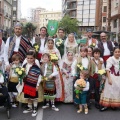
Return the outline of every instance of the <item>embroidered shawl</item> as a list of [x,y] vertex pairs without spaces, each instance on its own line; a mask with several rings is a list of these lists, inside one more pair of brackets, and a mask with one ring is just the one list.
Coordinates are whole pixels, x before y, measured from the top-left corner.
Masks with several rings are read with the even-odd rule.
[[[20,46],[19,44],[18,54],[20,55],[22,63],[23,61],[26,57],[26,55],[29,49],[33,47],[32,46],[30,42],[25,38],[22,36],[21,35]],[[14,52],[14,51],[16,40],[15,35],[14,37],[10,38],[9,48],[8,53],[8,58],[11,58]]]

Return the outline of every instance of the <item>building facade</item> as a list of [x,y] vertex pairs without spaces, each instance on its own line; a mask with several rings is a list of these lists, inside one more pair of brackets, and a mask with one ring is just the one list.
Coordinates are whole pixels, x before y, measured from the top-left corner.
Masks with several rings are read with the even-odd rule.
[[9,36],[12,32],[12,2],[14,1],[10,0],[4,0],[4,32],[5,36],[8,35]]
[[82,31],[86,31],[86,29],[91,28],[95,30],[99,25],[99,12],[100,8],[99,3],[100,5],[100,0],[63,0],[62,3],[62,16],[66,15],[67,14],[72,18],[77,18],[77,20],[79,20],[81,22],[79,26],[79,29]]
[[107,17],[108,11],[107,0],[103,0],[102,13],[102,28],[103,30],[107,30]]
[[119,41],[120,43],[120,0],[111,0],[111,31],[116,33],[116,41]]
[[13,26],[18,22],[20,21],[21,17],[21,0],[13,0],[13,5],[12,3],[13,10],[12,15],[13,13],[13,19],[12,26]]
[[39,28],[45,26],[47,26],[48,21],[51,20],[55,20],[60,21],[62,17],[62,15],[61,11],[44,11],[46,12],[41,12],[40,15],[40,22],[39,20],[40,25]]
[[2,0],[0,0],[0,33],[2,33],[4,29],[4,1]]

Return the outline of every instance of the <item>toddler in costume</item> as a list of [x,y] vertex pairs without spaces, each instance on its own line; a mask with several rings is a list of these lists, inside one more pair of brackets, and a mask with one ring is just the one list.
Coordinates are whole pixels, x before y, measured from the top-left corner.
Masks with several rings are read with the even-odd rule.
[[74,84],[76,96],[75,97],[75,101],[73,101],[77,104],[79,104],[79,111],[78,109],[77,113],[81,113],[82,112],[82,108],[84,105],[85,113],[85,114],[89,114],[88,113],[87,100],[86,102],[87,98],[87,92],[89,89],[89,82],[87,81],[88,77],[88,71],[87,70],[83,70],[81,71],[80,72],[80,79],[76,80],[75,84]]

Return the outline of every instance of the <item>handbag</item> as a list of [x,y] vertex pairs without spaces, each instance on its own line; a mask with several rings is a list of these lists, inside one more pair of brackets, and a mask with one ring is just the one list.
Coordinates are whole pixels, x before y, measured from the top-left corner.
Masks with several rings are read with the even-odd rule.
[[43,86],[45,91],[52,91],[50,92],[55,91],[55,81],[53,80],[48,80],[50,81],[45,81],[43,82]]

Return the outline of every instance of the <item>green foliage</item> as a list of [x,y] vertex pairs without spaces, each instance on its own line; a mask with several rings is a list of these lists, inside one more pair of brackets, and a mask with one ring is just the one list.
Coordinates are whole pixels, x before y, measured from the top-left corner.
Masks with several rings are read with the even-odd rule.
[[73,18],[73,19],[68,16],[70,15],[66,15],[66,17],[65,15],[59,23],[59,27],[63,28],[64,29],[66,34],[68,34],[74,32],[78,33],[78,27],[80,23],[76,18]]
[[23,35],[27,35],[27,37],[31,38],[33,35],[37,27],[34,25],[32,25],[34,24],[29,22],[24,25],[23,26]]

